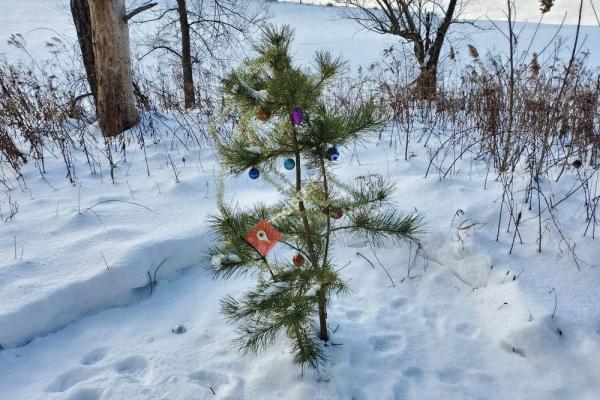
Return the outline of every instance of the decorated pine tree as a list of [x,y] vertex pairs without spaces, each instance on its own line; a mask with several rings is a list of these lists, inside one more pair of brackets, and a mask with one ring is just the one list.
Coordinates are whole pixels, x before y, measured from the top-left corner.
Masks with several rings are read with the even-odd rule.
[[[327,85],[344,67],[343,61],[324,52],[316,52],[313,73],[294,66],[288,51],[294,34],[288,26],[265,28],[261,45],[257,47],[258,56],[245,62],[224,81],[231,108],[240,117],[233,134],[216,140],[222,168],[233,175],[248,174],[248,179],[263,179],[281,193],[281,200],[274,204],[257,203],[251,210],[225,204],[222,194],[212,223],[220,238],[219,244],[210,250],[215,277],[229,278],[242,273],[252,273],[257,279],[257,286],[240,297],[226,297],[222,302],[224,314],[239,325],[238,343],[244,352],[254,352],[275,341],[281,332],[286,335],[292,347],[295,361],[301,366],[317,367],[325,358],[323,341],[328,341],[327,309],[333,297],[349,292],[330,249],[341,235],[363,235],[370,243],[379,244],[388,239],[415,241],[420,219],[415,214],[401,215],[389,201],[395,187],[380,176],[361,176],[353,183],[342,182],[333,172],[342,148],[365,139],[386,124],[385,113],[370,99],[357,100],[353,103],[336,96],[325,96]],[[275,246],[279,247],[274,255],[271,251]]]

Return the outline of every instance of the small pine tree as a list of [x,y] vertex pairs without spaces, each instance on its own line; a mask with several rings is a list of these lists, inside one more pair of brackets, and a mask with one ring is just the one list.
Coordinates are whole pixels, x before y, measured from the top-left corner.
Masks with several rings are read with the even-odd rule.
[[[403,216],[392,207],[389,199],[395,187],[379,176],[366,176],[358,178],[355,185],[349,185],[339,180],[331,170],[339,148],[362,140],[385,124],[384,114],[371,99],[351,104],[347,101],[325,100],[323,94],[327,83],[340,72],[345,63],[325,52],[317,52],[315,56],[316,71],[311,73],[293,66],[289,51],[294,32],[287,26],[279,27],[265,27],[257,58],[246,62],[225,81],[225,90],[232,105],[240,115],[234,134],[225,139],[216,139],[222,167],[236,176],[250,169],[252,179],[258,174],[282,194],[284,199],[273,205],[258,204],[248,211],[227,205],[220,195],[217,214],[212,217],[212,224],[220,236],[220,244],[211,250],[214,277],[227,278],[249,271],[257,276],[257,286],[239,298],[229,297],[222,300],[222,308],[227,317],[239,324],[238,344],[243,352],[255,352],[273,342],[279,333],[285,332],[293,348],[294,359],[303,368],[307,366],[316,367],[326,359],[316,334],[318,314],[318,338],[328,341],[327,308],[332,296],[347,293],[349,289],[335,266],[330,247],[340,234],[362,234],[372,243],[381,244],[383,239],[390,238],[418,242],[415,236],[419,228],[419,218],[414,214]],[[247,239],[248,233],[262,220],[268,221],[281,235],[280,244],[290,250],[289,259],[269,259]],[[291,181],[277,167],[283,158],[287,169],[296,171]]]

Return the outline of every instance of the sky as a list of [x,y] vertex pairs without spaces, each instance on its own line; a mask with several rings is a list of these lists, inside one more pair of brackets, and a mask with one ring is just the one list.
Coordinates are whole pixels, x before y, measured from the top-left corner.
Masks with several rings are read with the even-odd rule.
[[[506,0],[466,0],[463,14],[463,18],[468,19],[489,18],[495,20],[502,20],[506,19]],[[576,24],[578,17],[579,0],[555,0],[552,9],[544,17],[543,22],[555,24],[559,24],[566,14],[565,22],[569,24]],[[541,16],[539,0],[514,0],[517,13],[517,21],[537,22]],[[594,12],[594,8],[599,15],[600,13],[600,0],[583,0],[582,24],[587,25],[599,25],[598,21]],[[304,3],[315,3],[319,4],[334,3],[336,0],[303,0]],[[283,0],[297,3],[301,0]]]

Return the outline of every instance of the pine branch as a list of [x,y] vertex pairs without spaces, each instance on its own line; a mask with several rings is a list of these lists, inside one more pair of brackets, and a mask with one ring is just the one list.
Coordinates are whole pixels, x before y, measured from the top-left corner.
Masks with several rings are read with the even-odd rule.
[[381,244],[381,241],[386,238],[391,238],[399,240],[407,240],[413,242],[418,242],[417,236],[421,228],[420,217],[415,214],[404,216],[400,215],[396,210],[390,210],[379,212],[366,209],[359,209],[349,214],[350,224],[333,228],[331,232],[347,232],[365,235],[369,241],[377,245]]

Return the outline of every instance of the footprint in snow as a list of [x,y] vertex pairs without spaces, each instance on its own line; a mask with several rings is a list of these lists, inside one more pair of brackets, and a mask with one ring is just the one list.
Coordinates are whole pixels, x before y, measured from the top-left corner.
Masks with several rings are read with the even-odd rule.
[[219,387],[225,384],[229,383],[229,377],[225,374],[217,371],[199,370],[187,376],[192,382],[212,391],[213,395]]
[[410,312],[413,308],[413,306],[409,299],[404,297],[400,297],[391,302],[391,308],[395,311],[402,313],[406,313]]
[[425,324],[432,330],[437,332],[438,336],[443,337],[446,335],[446,317],[442,315],[441,317],[436,311],[426,309],[422,312],[422,316]]
[[463,380],[463,371],[459,369],[455,368],[446,368],[437,371],[436,374],[437,378],[442,382],[448,384],[456,384]]
[[480,330],[479,328],[470,324],[471,323],[463,322],[465,323],[460,323],[456,325],[454,329],[457,334],[468,338],[474,338],[478,336],[479,336]]
[[88,366],[93,365],[103,360],[108,352],[108,348],[104,347],[100,347],[92,350],[85,354],[81,360],[81,364]]
[[368,339],[373,349],[378,352],[386,352],[401,351],[405,346],[404,338],[402,336],[394,334],[389,334],[385,335],[378,335],[372,336]]
[[406,368],[402,371],[402,375],[407,378],[418,380],[420,380],[424,375],[424,373],[422,369],[418,367],[414,366]]
[[72,400],[97,400],[101,398],[102,393],[99,389],[91,388],[83,388],[72,395],[67,399]]
[[146,360],[140,357],[135,356],[131,356],[115,363],[113,367],[116,372],[122,375],[131,375],[138,376],[143,374],[146,372],[147,364]]
[[358,310],[348,310],[345,314],[346,318],[351,321],[356,321],[360,319],[362,317],[363,313],[362,311]]
[[63,392],[81,382],[85,381],[89,379],[95,375],[96,371],[84,367],[80,367],[68,371],[60,375],[51,383],[44,389],[47,392],[56,393]]
[[508,353],[512,354],[525,358],[526,356],[525,352],[522,348],[516,347],[505,341],[502,341],[500,344],[501,348]]

